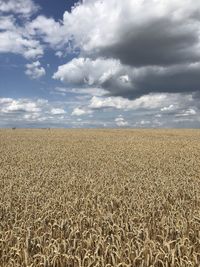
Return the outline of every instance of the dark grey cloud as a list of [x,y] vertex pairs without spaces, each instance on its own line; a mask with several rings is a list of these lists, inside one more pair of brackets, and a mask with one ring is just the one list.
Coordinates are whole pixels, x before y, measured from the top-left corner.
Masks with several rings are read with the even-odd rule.
[[145,68],[137,69],[137,76],[129,69],[129,83],[123,83],[119,82],[119,78],[115,76],[109,79],[102,84],[103,88],[110,92],[111,95],[127,97],[128,98],[133,99],[145,94],[152,93],[189,93],[200,92],[200,64],[183,65],[181,65],[170,67],[163,68],[155,67],[149,67]]
[[132,67],[121,64],[118,60],[110,59],[104,59],[102,58],[95,60],[79,58],[72,61],[59,67],[58,71],[54,74],[54,78],[75,86],[86,86],[90,87],[101,88],[107,91],[110,96],[120,96],[131,99],[134,99],[143,95],[151,93],[185,93],[200,92],[200,63],[181,64],[163,67],[158,66]]
[[[72,34],[75,47],[79,47],[81,52],[79,58],[59,67],[58,71],[54,74],[54,78],[58,79],[71,85],[89,87],[93,86],[107,90],[110,96],[120,96],[131,99],[135,99],[143,95],[151,93],[192,93],[200,91],[200,4],[191,0],[176,0],[172,2],[167,0],[157,1],[150,0],[146,1],[125,0],[119,3],[117,0],[103,1],[93,0],[95,1],[86,0],[72,11],[72,13],[65,13],[63,23],[66,27],[69,26],[67,32],[69,37]],[[87,14],[87,20],[85,20],[84,14]]]
[[106,57],[111,57],[120,60],[123,64],[127,64],[131,66],[146,66],[150,65],[163,66],[184,63],[198,62],[200,58],[200,55],[198,46],[199,38],[198,28],[193,21],[188,25],[181,22],[170,21],[170,18],[160,18],[136,27],[130,27],[119,32],[119,41],[109,46],[103,47],[99,50],[98,55]]

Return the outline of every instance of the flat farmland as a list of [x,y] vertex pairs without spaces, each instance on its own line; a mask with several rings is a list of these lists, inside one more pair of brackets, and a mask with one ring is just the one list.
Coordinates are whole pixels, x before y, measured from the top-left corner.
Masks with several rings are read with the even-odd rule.
[[48,267],[115,267],[153,266],[160,267],[164,266],[173,267],[200,266],[200,130],[105,130],[101,129],[91,130],[57,130],[39,129],[35,130],[15,129],[1,129],[0,134],[0,267],[35,267],[39,266]]

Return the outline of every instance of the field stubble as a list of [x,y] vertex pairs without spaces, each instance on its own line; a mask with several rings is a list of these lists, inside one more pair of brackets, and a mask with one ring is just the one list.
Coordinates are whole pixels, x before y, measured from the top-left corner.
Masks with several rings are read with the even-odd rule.
[[200,266],[200,130],[40,130],[18,130],[0,130],[0,267],[35,267],[39,266],[48,267],[98,267],[151,266],[160,267],[164,266],[173,267]]

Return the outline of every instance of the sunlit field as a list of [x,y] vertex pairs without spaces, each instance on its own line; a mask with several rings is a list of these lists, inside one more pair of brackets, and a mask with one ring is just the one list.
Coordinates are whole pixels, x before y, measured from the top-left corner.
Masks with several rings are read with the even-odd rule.
[[34,130],[0,130],[0,267],[7,267],[79,267],[103,267],[144,266],[169,267],[200,266],[200,130],[50,130],[46,129]]

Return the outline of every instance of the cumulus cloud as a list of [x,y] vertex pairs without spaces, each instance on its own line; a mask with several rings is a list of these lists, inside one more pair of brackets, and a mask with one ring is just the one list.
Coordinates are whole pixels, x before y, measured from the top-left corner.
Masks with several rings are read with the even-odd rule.
[[124,120],[123,116],[121,114],[119,117],[115,118],[115,122],[118,127],[124,127],[128,126],[128,122]]
[[35,113],[42,111],[41,110],[39,102],[28,101],[24,99],[17,100],[9,98],[7,99],[1,99],[0,103],[1,105],[1,107],[0,111],[3,113],[24,113],[28,112]]
[[173,104],[170,105],[162,108],[161,107],[161,111],[165,112],[165,111],[169,112],[167,111],[173,111],[175,108]]
[[119,61],[114,60],[110,59],[106,60],[100,58],[95,60],[92,60],[88,58],[74,58],[73,60],[68,63],[61,66],[59,66],[58,70],[53,76],[54,79],[58,79],[64,82],[74,84],[80,85],[84,84],[89,85],[93,85],[97,84],[98,85],[102,84],[109,79],[113,77],[113,75],[114,75],[120,71],[120,65]]
[[199,15],[197,11],[200,7],[200,4],[191,0],[179,0],[173,1],[164,0],[158,1],[152,0],[146,1],[126,0],[122,1],[112,0],[108,1],[104,0],[95,0],[93,1],[85,1],[73,9],[72,13],[65,12],[64,16],[63,23],[69,27],[68,34],[71,33],[76,44],[87,54],[96,54],[119,59],[123,63],[133,66],[156,65],[168,65],[176,63],[189,62],[196,61],[199,56],[199,38],[198,34],[199,26]]
[[167,0],[155,1],[156,0],[144,1],[128,0],[122,1],[112,0],[108,1],[102,0],[86,0],[78,5],[70,12],[65,12],[60,30],[64,30],[68,41],[71,40],[75,48],[79,47],[81,57],[74,59],[66,64],[59,67],[53,78],[72,85],[96,86],[107,90],[111,96],[120,96],[125,98],[134,99],[150,93],[186,93],[200,91],[200,77],[199,73],[200,59],[200,40],[199,36],[200,28],[200,3],[189,0],[177,0],[172,2]]
[[199,73],[200,63],[196,63],[180,65],[174,65],[170,67],[148,66],[138,68],[122,65],[119,60],[99,58],[95,60],[87,58],[76,58],[66,64],[61,65],[53,76],[53,78],[72,85],[96,86],[108,91],[110,95],[123,97],[132,99],[153,92],[167,93],[190,92],[200,91],[200,77]]
[[151,122],[151,121],[146,120],[142,120],[138,123],[140,126],[144,126],[144,127],[152,123]]
[[42,66],[41,68],[41,63],[38,61],[28,64],[26,64],[26,69],[25,74],[27,75],[32,79],[38,79],[45,75],[46,73],[45,69]]
[[[122,1],[112,0],[108,1],[102,0],[87,0],[81,2],[74,7],[71,12],[65,11],[62,21],[56,21],[52,18],[48,18],[43,15],[39,15],[24,26],[25,37],[22,33],[22,29],[16,27],[14,31],[10,30],[0,33],[0,51],[23,54],[26,58],[37,57],[43,55],[43,46],[48,45],[57,50],[56,55],[61,56],[67,51],[66,46],[71,46],[80,51],[80,57],[59,67],[53,78],[72,85],[93,86],[105,89],[113,96],[120,96],[131,99],[154,92],[165,92],[169,93],[198,91],[200,82],[199,74],[200,50],[199,33],[200,27],[199,12],[200,4],[191,0],[178,0],[171,2],[167,0],[157,1],[153,0],[147,1],[126,0]],[[8,6],[4,0],[1,8],[4,12],[19,2],[10,0]],[[6,18],[3,23],[6,27],[11,29],[14,22]],[[24,13],[29,13],[37,8],[22,8]],[[25,0],[23,6],[31,6],[31,0]]]
[[[50,102],[46,99],[42,99],[12,98],[0,98],[0,126],[10,127],[14,126],[25,127],[30,126],[41,127],[48,126],[46,127],[53,126],[58,126],[61,124],[64,126],[66,126],[69,119],[66,111],[62,108],[63,102],[57,103],[59,102]],[[57,108],[58,104],[62,107]]]
[[38,11],[39,7],[39,6],[34,3],[34,1],[30,0],[0,0],[0,12],[9,13],[9,12],[17,14],[20,14],[25,16],[29,16]]
[[73,116],[80,116],[88,114],[91,114],[92,112],[93,111],[86,109],[88,108],[75,107],[77,108],[74,108],[71,114]]
[[15,19],[13,15],[9,15],[5,16],[1,16],[0,19],[0,30],[11,30],[15,29]]
[[77,95],[79,96],[84,95],[88,97],[95,96],[103,96],[108,94],[108,92],[107,91],[100,88],[91,88],[93,87],[85,88],[78,88],[80,87],[74,88],[57,87],[51,92],[57,94],[66,95],[70,93],[70,94]]
[[[62,63],[52,77],[66,84],[56,88],[53,92],[72,98],[69,114],[85,119],[86,115],[98,113],[103,116],[104,111],[111,111],[117,114],[111,118],[113,125],[130,123],[130,118],[118,116],[121,112],[143,115],[130,124],[140,127],[161,125],[160,120],[167,123],[175,122],[198,121],[199,116],[200,82],[200,2],[191,0],[178,0],[174,1],[162,0],[158,1],[154,0],[145,1],[141,0],[83,0],[73,7],[71,12],[65,11],[62,20],[57,21],[43,15],[32,16],[39,8],[31,0],[0,0],[0,52],[5,53],[9,52],[21,55],[27,59],[32,59],[33,63],[27,64],[25,73],[33,79],[38,79],[45,75],[45,70],[38,60],[48,48],[54,49],[54,53],[57,57],[62,58]],[[57,106],[48,108],[47,115],[49,119],[54,117],[61,118],[66,116],[64,107]],[[9,106],[5,102],[0,112],[11,113],[20,110],[20,103]],[[24,114],[27,120],[42,120],[41,116],[37,117],[36,113]],[[63,65],[63,57],[68,54],[76,56],[72,60]],[[9,101],[9,99],[1,99],[1,101]],[[152,119],[147,118],[152,115]]]
[[23,36],[22,32],[18,31],[17,27],[13,30],[9,30],[1,32],[0,33],[0,53],[11,53],[20,54],[24,56],[25,58],[30,59],[39,57],[44,54],[43,53],[43,49],[39,41],[31,39],[28,37]]
[[51,114],[56,115],[61,115],[66,113],[67,112],[63,109],[59,108],[54,108],[52,109],[51,110]]
[[120,97],[95,97],[97,96],[92,97],[91,101],[90,102],[89,107],[93,109],[111,108],[127,110],[148,109],[146,110],[156,109],[160,108],[167,103],[175,102],[176,103],[180,105],[180,102],[183,101],[182,97],[179,95],[173,96],[175,95],[165,94],[148,94],[150,95],[145,95],[138,98],[134,100],[131,100]]
[[[31,35],[34,36],[40,36],[40,37],[43,41],[44,42],[48,44],[52,47],[55,48],[60,46],[62,47],[65,43],[69,43],[66,37],[67,33],[65,29],[62,27],[60,22],[56,22],[53,18],[48,18],[42,15],[40,15],[26,25],[26,28]],[[62,52],[58,50],[57,54],[59,51],[60,53],[56,55],[61,56]]]
[[[2,14],[0,12],[0,53],[12,53],[21,55],[26,58],[29,59],[41,57],[43,54],[44,50],[40,40],[32,38],[28,30],[26,30],[25,26],[28,20],[25,19],[18,16],[19,15],[17,12],[20,12],[27,15],[32,12],[35,8],[23,8],[23,4],[27,3],[25,1],[6,1],[0,2],[0,6]],[[11,10],[12,14],[8,13],[8,14],[3,10],[9,10],[8,7],[16,7],[16,12],[15,12]],[[27,1],[28,2],[32,3],[31,1]]]
[[60,51],[58,51],[54,54],[59,58],[61,58],[63,55],[64,54]]
[[181,111],[181,112],[176,114],[175,116],[178,117],[182,117],[193,116],[197,114],[198,113],[194,110],[196,109],[190,108],[189,109]]

